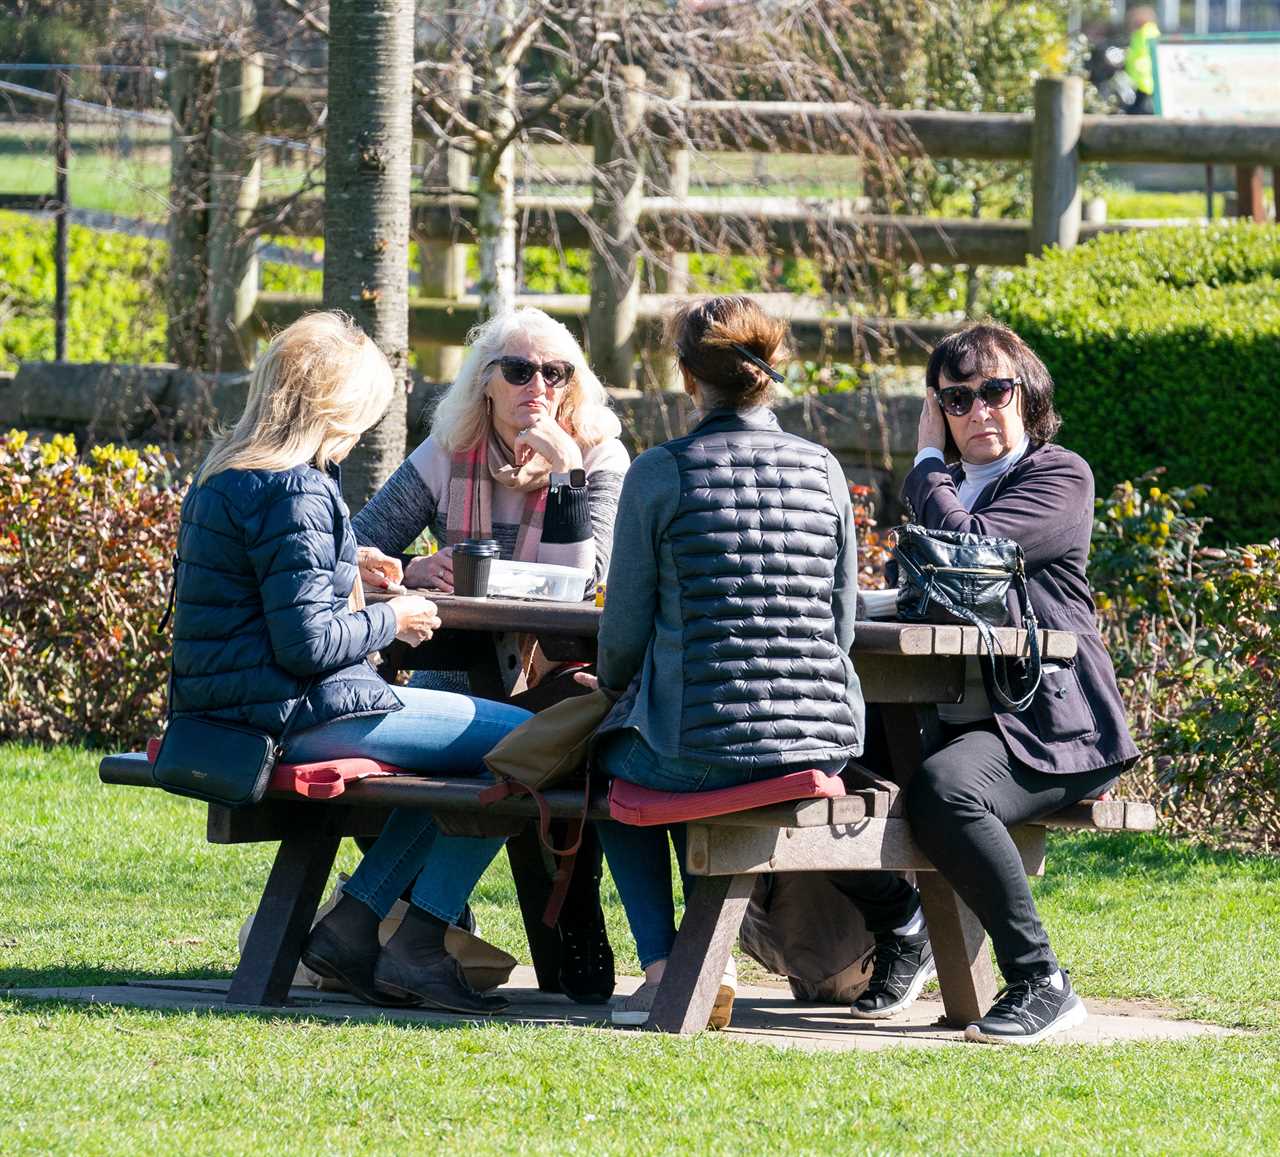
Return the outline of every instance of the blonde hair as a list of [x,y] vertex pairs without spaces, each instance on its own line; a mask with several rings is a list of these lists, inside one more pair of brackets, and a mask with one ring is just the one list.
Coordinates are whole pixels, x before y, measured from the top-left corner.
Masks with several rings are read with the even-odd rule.
[[317,312],[303,316],[275,336],[253,368],[245,410],[232,430],[218,439],[196,475],[199,484],[228,469],[283,471],[308,462],[324,469],[382,416],[392,398],[395,383],[389,364],[374,342],[341,312]]
[[556,352],[574,365],[573,377],[564,391],[555,417],[582,448],[589,448],[619,435],[622,426],[610,407],[606,390],[589,366],[582,348],[567,327],[539,309],[526,307],[500,314],[473,328],[467,335],[467,351],[456,379],[438,403],[432,422],[432,434],[446,452],[469,450],[480,444],[487,426],[486,388],[494,370],[490,364],[502,356],[509,341],[519,333],[545,337],[555,344]]

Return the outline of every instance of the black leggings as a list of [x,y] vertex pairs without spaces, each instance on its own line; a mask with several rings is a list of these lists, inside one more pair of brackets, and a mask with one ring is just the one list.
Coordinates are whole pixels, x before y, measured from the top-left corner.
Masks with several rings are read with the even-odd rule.
[[[1050,974],[1059,967],[1034,904],[1021,858],[1008,829],[1101,793],[1117,778],[1116,767],[1074,774],[1044,774],[1015,759],[991,720],[946,730],[944,746],[926,759],[906,788],[905,811],[916,842],[968,907],[976,914],[992,941],[1005,982]],[[862,909],[870,932],[885,932],[910,920],[919,902],[915,889],[893,873],[840,873],[836,882]]]

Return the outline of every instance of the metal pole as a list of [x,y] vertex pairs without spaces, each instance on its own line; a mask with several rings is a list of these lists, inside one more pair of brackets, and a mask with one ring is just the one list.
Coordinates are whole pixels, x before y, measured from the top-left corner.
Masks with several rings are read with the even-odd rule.
[[69,145],[66,102],[69,77],[63,70],[55,74],[56,109],[55,114],[55,196],[57,205],[55,219],[55,362],[66,361],[67,279],[67,267],[68,257],[67,232],[69,200],[68,183]]

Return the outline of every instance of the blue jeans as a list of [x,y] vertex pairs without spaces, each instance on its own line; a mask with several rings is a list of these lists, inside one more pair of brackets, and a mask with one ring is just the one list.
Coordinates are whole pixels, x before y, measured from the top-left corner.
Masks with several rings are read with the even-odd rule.
[[[410,770],[441,775],[468,776],[486,774],[481,759],[496,743],[531,715],[521,708],[448,692],[398,687],[395,692],[405,706],[399,712],[340,720],[304,732],[288,742],[285,761],[302,762],[357,756],[373,758]],[[505,841],[500,838],[449,837],[440,834],[430,813],[426,809],[400,808],[392,812],[380,836],[356,870],[343,891],[366,904],[381,918],[413,880],[412,903],[451,923],[456,922],[473,888]]]

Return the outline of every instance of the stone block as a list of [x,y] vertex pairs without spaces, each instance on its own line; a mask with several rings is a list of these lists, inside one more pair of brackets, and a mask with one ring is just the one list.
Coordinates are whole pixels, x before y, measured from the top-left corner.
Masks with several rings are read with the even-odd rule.
[[24,428],[38,426],[81,432],[90,439],[105,440],[133,437],[156,422],[176,368],[168,364],[139,366],[92,363],[23,362],[8,387],[0,387],[0,424]]

